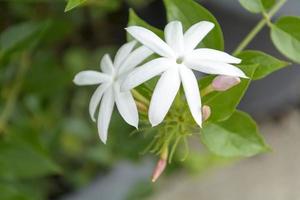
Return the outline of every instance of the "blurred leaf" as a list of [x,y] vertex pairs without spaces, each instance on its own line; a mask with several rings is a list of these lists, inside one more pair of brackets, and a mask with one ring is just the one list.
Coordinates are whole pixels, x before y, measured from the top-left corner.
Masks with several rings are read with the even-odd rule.
[[187,29],[194,24],[205,20],[205,21],[209,21],[215,24],[215,26],[213,30],[207,35],[201,43],[206,47],[207,47],[215,49],[222,50],[224,49],[224,43],[222,31],[220,26],[215,18],[208,10],[203,7],[198,3],[192,0],[184,0],[186,1],[178,0],[164,0],[167,12],[167,17],[169,22],[174,20],[178,20],[182,22],[185,29]]
[[[241,83],[228,90],[223,92],[212,92],[211,94],[204,96],[203,101],[203,105],[207,105],[211,107],[212,114],[208,120],[209,122],[213,122],[220,121],[224,120],[231,116],[231,115],[235,110],[245,93],[251,81],[251,78],[256,69],[256,65],[242,65],[240,66],[245,73],[250,79],[241,79]],[[205,87],[212,82],[214,76],[208,76],[200,80],[201,89]]]
[[8,141],[2,140],[0,142],[0,177],[5,177],[22,178],[20,179],[27,178],[32,178],[41,177],[47,175],[58,173],[60,172],[60,167],[53,162],[46,153],[35,147],[29,143],[18,138],[9,138]]
[[253,13],[259,13],[269,9],[276,3],[276,0],[239,0],[240,4],[247,10]]
[[[150,25],[139,17],[134,11],[133,9],[130,9],[129,13],[129,17],[128,26],[141,26],[149,30],[150,30],[160,37],[163,38],[164,36],[164,34],[162,30],[158,29],[155,27]],[[128,33],[127,35],[127,40],[131,40],[131,35],[130,37]]]
[[236,56],[242,59],[242,65],[257,65],[256,71],[255,72],[252,78],[254,80],[261,79],[272,73],[289,65],[289,63],[278,59],[272,56],[262,52],[258,51],[251,50],[247,50],[240,53]]
[[87,0],[68,0],[67,4],[64,11],[66,12],[72,10],[72,9],[85,3]]
[[271,38],[274,44],[279,51],[284,55],[290,59],[295,62],[300,63],[300,58],[299,54],[300,50],[300,17],[292,16],[285,16],[287,17],[283,17],[279,18],[275,24],[271,26]]
[[247,114],[240,111],[236,111],[233,115],[225,121],[220,122],[216,123],[209,123],[205,125],[201,131],[201,137],[202,141],[211,152],[215,154],[220,156],[231,157],[248,156],[252,156],[256,154],[268,151],[269,147],[265,144],[262,138],[259,134],[255,121]]
[[24,49],[33,44],[33,43],[36,39],[37,34],[40,33],[43,28],[44,28],[43,23],[27,22],[12,26],[7,29],[3,32],[1,33],[0,38],[0,59],[6,56],[10,53],[17,50],[20,50]]

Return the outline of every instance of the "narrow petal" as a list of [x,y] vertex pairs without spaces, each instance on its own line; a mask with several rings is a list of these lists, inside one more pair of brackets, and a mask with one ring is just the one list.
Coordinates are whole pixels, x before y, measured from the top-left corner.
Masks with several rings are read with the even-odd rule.
[[214,27],[214,24],[210,22],[206,21],[202,21],[198,23],[197,23],[192,26],[186,31],[184,35],[184,39],[185,51],[190,51],[194,49],[204,38]]
[[164,57],[174,57],[174,53],[172,49],[162,40],[159,37],[149,30],[142,27],[136,26],[133,26],[126,28],[127,32],[133,36],[134,38],[147,47],[156,53]]
[[130,53],[133,49],[137,42],[136,41],[133,41],[129,42],[120,47],[118,51],[115,56],[114,63],[115,68],[118,69],[123,61],[128,57]]
[[173,21],[169,23],[168,23],[164,30],[165,36],[165,40],[168,45],[172,48],[175,53],[176,51],[177,56],[182,56],[182,55],[184,51],[184,47],[183,30],[182,25],[180,21]]
[[173,65],[175,65],[169,59],[165,58],[159,58],[151,61],[137,68],[131,72],[123,83],[121,87],[121,91],[128,90],[129,90],[135,87],[160,74],[165,71]]
[[102,59],[100,65],[101,66],[101,70],[105,73],[109,74],[113,74],[114,70],[114,66],[110,57],[108,54],[105,54]]
[[144,46],[141,46],[135,50],[126,58],[122,64],[119,69],[119,74],[130,71],[135,67],[141,63],[147,58],[154,53],[148,48]]
[[89,113],[91,118],[94,122],[96,121],[95,117],[95,113],[98,106],[104,93],[107,88],[108,88],[109,84],[103,83],[105,84],[100,85],[93,94],[90,101],[89,108]]
[[192,115],[197,124],[201,127],[202,125],[202,118],[201,101],[200,94],[198,86],[197,80],[194,74],[191,70],[184,66],[180,68],[180,75],[183,86],[183,87],[187,101],[188,104]]
[[110,80],[110,77],[107,75],[96,71],[88,70],[86,71],[79,72],[74,78],[73,81],[76,85],[90,85],[99,84]]
[[238,64],[241,63],[241,60],[228,54],[224,52],[212,49],[205,48],[201,48],[199,49],[193,50],[187,57],[191,59],[208,61],[221,62],[234,64]]
[[104,93],[101,103],[99,111],[98,122],[97,127],[98,125],[98,130],[100,138],[104,144],[105,143],[106,143],[107,138],[107,134],[109,126],[110,121],[112,114],[114,106],[114,102],[113,89],[111,88]]
[[138,112],[137,107],[135,103],[134,99],[130,92],[130,91],[121,92],[120,90],[120,86],[116,85],[115,90],[115,99],[118,110],[121,115],[126,122],[131,125],[137,128],[138,128]]
[[155,126],[162,122],[170,108],[179,89],[180,85],[180,79],[178,71],[178,69],[174,68],[175,69],[170,69],[164,73],[163,73],[156,86],[153,93],[150,104],[149,111],[148,116],[149,114],[149,120],[153,127],[154,126]]
[[207,61],[203,61],[199,62],[198,60],[188,59],[186,59],[185,62],[186,66],[187,66],[197,71],[199,71],[203,73],[210,74],[223,75],[239,77],[244,78],[248,78],[244,73],[243,71],[236,67],[232,65],[226,63]]

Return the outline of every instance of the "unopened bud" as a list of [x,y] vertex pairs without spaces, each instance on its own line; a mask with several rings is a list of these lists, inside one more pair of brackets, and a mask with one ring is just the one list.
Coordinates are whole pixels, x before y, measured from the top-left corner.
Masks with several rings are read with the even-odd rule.
[[168,160],[164,159],[161,158],[158,162],[153,172],[152,178],[152,182],[155,182],[160,176],[166,167],[167,163],[167,161]]
[[240,78],[236,77],[223,75],[218,75],[220,76],[215,77],[212,82],[212,86],[215,91],[225,91],[240,83]]
[[211,113],[211,108],[209,106],[205,105],[202,107],[202,111],[203,121],[205,121],[210,117]]

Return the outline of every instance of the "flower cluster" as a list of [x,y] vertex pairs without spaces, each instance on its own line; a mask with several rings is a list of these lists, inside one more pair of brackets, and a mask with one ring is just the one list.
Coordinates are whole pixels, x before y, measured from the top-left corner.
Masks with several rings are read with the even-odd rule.
[[[202,21],[193,25],[184,34],[181,22],[177,21],[171,21],[164,29],[165,41],[149,30],[138,26],[132,26],[125,29],[135,40],[124,45],[119,49],[113,62],[108,54],[103,57],[100,64],[101,72],[93,71],[84,71],[77,74],[74,79],[74,83],[78,85],[99,85],[92,96],[89,107],[89,111],[92,119],[96,122],[95,113],[99,105],[99,113],[97,119],[98,129],[101,140],[105,143],[107,139],[107,134],[110,120],[115,103],[120,114],[127,123],[137,128],[139,119],[137,105],[131,93],[132,89],[156,76],[160,76],[153,93],[148,111],[149,120],[152,126],[156,126],[163,121],[169,110],[181,85],[182,84],[188,106],[195,122],[201,127],[203,119],[206,119],[211,111],[206,105],[202,107],[199,89],[196,77],[192,70],[198,71],[207,74],[221,75],[216,77],[212,84],[212,88],[217,91],[223,91],[239,83],[239,77],[243,78],[247,78],[243,71],[231,64],[239,64],[241,60],[221,51],[207,48],[197,48],[198,45],[213,28],[214,24],[207,21]],[[143,63],[149,56],[154,53],[159,56],[147,62]],[[135,49],[137,41],[142,45]]]

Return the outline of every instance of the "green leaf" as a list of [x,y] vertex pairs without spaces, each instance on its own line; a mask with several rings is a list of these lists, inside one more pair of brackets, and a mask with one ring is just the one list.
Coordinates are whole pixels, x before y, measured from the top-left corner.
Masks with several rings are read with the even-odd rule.
[[247,10],[253,13],[260,13],[265,11],[266,10],[270,9],[276,2],[276,0],[239,0],[240,4]]
[[10,27],[0,34],[0,59],[15,51],[24,49],[33,44],[37,37],[36,37],[42,30],[45,27],[43,23],[25,22],[27,23],[23,23],[13,26]]
[[204,38],[201,45],[207,47],[215,49],[222,50],[224,49],[224,43],[223,36],[221,28],[219,24],[213,15],[206,9],[199,4],[195,2],[192,0],[164,0],[167,12],[167,15],[168,21],[178,20],[182,22],[185,29],[186,30],[187,29],[194,24],[204,20],[209,21],[214,23],[215,25],[214,29]]
[[285,16],[287,17],[282,17],[278,19],[278,20],[275,24],[271,26],[271,38],[274,44],[279,51],[284,55],[290,59],[295,62],[300,63],[300,58],[299,54],[300,50],[300,17],[290,16]]
[[257,67],[255,72],[252,78],[254,80],[261,79],[274,72],[289,65],[289,63],[285,61],[280,60],[274,57],[263,52],[251,50],[247,50],[238,54],[237,57],[241,58],[242,60],[242,65],[257,65]]
[[[140,26],[152,31],[153,32],[157,35],[162,38],[164,37],[164,34],[162,30],[155,28],[157,27],[152,26],[139,17],[134,11],[133,9],[130,9],[129,13],[129,17],[128,26]],[[127,39],[130,40],[131,40],[131,38],[128,33],[127,35]]]
[[58,173],[60,172],[60,167],[53,162],[46,153],[39,148],[32,144],[25,141],[21,138],[17,138],[14,135],[14,138],[9,138],[9,141],[0,141],[0,177],[12,178],[32,178],[41,177],[47,175]]
[[269,147],[265,143],[259,133],[257,126],[255,122],[249,115],[245,113],[240,111],[236,111],[230,118],[225,121],[220,122],[216,123],[209,123],[204,126],[201,132],[201,137],[202,141],[207,147],[211,152],[217,155],[227,157],[252,156],[256,154],[268,151]]
[[[245,93],[250,83],[257,66],[255,65],[241,65],[240,67],[245,73],[249,78],[250,79],[241,79],[241,82],[236,86],[226,91],[222,92],[213,92],[203,97],[203,105],[207,105],[210,106],[212,112],[210,117],[207,122],[213,122],[225,120],[232,115]],[[202,88],[203,88],[210,84],[215,76],[208,76],[203,79],[200,80],[201,89]]]
[[88,0],[68,0],[67,4],[64,11],[66,12],[72,10],[72,9],[81,5],[87,1]]

